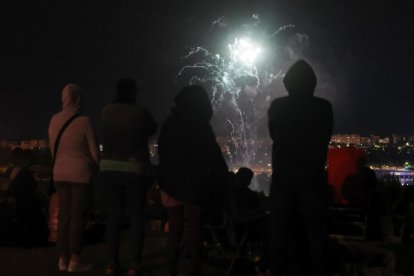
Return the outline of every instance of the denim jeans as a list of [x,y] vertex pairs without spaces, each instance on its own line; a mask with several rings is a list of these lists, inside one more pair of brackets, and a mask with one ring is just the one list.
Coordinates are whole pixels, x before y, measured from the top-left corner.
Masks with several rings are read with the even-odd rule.
[[113,171],[102,172],[102,178],[104,182],[106,193],[106,199],[108,210],[108,216],[106,233],[106,237],[109,254],[109,260],[110,264],[119,265],[119,251],[120,237],[123,219],[126,213],[129,215],[130,227],[130,235],[129,239],[131,265],[139,265],[143,246],[145,222],[145,201],[146,195],[145,182],[140,175],[129,173]]
[[55,183],[58,197],[58,227],[57,246],[60,255],[80,254],[83,244],[84,227],[85,225],[90,196],[90,185],[85,183],[57,182]]
[[326,275],[326,255],[328,234],[327,233],[327,204],[325,186],[323,181],[308,181],[305,183],[291,183],[285,181],[272,184],[270,197],[271,199],[271,244],[272,258],[271,265],[272,275],[283,275],[289,262],[288,258],[289,244],[293,239],[294,243],[298,243],[308,242],[310,256],[300,260],[292,260],[296,262],[305,262],[310,259],[312,267],[308,269],[309,275],[320,276]]

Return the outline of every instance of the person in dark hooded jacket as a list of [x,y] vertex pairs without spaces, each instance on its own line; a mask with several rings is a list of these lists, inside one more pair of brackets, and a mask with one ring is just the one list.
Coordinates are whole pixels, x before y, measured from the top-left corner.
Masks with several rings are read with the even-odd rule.
[[163,192],[163,203],[167,210],[169,225],[168,273],[176,276],[180,240],[183,221],[182,216],[183,208],[188,213],[192,274],[197,275],[200,271],[201,225],[200,218],[202,207],[208,207],[208,203],[214,202],[215,197],[222,189],[219,185],[227,173],[228,169],[209,122],[213,114],[212,106],[205,90],[202,86],[192,85],[183,88],[175,98],[175,105],[171,114],[162,126],[158,142],[160,178],[160,185]]
[[100,164],[101,178],[105,187],[108,215],[106,235],[109,257],[109,262],[105,271],[105,275],[116,275],[120,268],[119,251],[123,218],[125,213],[128,213],[131,229],[129,237],[130,263],[127,275],[139,275],[142,269],[141,258],[144,240],[145,220],[145,209],[146,187],[150,170],[150,154],[148,144],[149,137],[156,133],[157,124],[148,110],[136,101],[140,92],[136,83],[133,79],[125,78],[118,81],[116,85],[116,94],[114,102],[105,106],[101,118],[101,133],[103,152]]
[[326,229],[326,205],[327,185],[325,177],[325,168],[328,146],[331,137],[333,125],[333,113],[331,105],[327,100],[313,96],[317,81],[315,73],[309,64],[301,59],[291,67],[286,74],[283,81],[289,95],[273,101],[268,112],[268,125],[273,142],[272,159],[272,166],[273,174],[270,194],[271,200],[272,250],[272,275],[282,275],[287,262],[286,252],[288,245],[289,235],[295,230],[292,224],[296,219],[293,214],[299,214],[303,220],[310,248],[313,275],[324,276],[326,272],[324,262],[327,236]]

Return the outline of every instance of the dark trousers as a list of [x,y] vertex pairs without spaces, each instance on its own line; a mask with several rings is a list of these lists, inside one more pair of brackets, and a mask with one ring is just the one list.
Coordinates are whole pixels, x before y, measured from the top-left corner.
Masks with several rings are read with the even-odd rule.
[[[282,183],[272,184],[271,193],[271,229],[272,233],[271,238],[271,267],[272,275],[283,275],[287,268],[287,264],[294,262],[298,265],[309,263],[307,259],[297,260],[288,260],[289,251],[288,248],[293,244],[295,248],[301,248],[301,246],[296,246],[298,242],[308,241],[308,246],[304,244],[303,248],[309,248],[309,253],[307,257],[310,258],[311,267],[308,268],[308,275],[321,276],[326,275],[326,255],[328,234],[327,233],[327,210],[325,185],[323,181],[311,181],[306,183]],[[297,237],[302,233],[308,237]],[[304,229],[297,229],[297,227],[304,227]],[[295,253],[293,256],[303,255]],[[298,223],[298,219],[303,220]]]
[[129,214],[130,228],[130,238],[129,242],[130,250],[131,265],[138,266],[140,262],[144,239],[145,217],[145,183],[143,179],[140,175],[130,173],[112,172],[102,172],[105,185],[109,216],[107,222],[106,236],[109,253],[110,263],[114,265],[119,265],[119,252],[120,236],[122,228],[122,224],[125,213]]
[[187,213],[188,225],[188,237],[190,248],[190,253],[191,273],[198,274],[201,269],[201,207],[189,204],[185,204],[166,208],[167,212],[169,225],[168,242],[168,271],[171,275],[175,275],[177,272],[177,268],[181,246],[181,242],[184,220],[184,213]]
[[83,244],[84,227],[86,220],[89,203],[90,193],[90,185],[85,183],[55,182],[58,198],[58,227],[57,246],[60,255],[76,254],[80,254]]

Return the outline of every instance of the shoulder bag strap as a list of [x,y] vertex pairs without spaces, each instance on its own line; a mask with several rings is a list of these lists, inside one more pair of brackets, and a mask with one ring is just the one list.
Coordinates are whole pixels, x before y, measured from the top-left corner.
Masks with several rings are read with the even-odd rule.
[[51,182],[53,182],[53,170],[56,158],[56,156],[61,137],[64,131],[73,120],[80,116],[81,115],[76,113],[67,120],[60,130],[55,141],[54,146],[53,154],[52,158],[51,173]]

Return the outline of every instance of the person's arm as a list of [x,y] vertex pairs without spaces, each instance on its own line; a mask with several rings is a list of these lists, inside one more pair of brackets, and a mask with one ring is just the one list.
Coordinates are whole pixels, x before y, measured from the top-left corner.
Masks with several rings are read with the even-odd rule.
[[93,160],[96,166],[98,166],[99,158],[99,152],[98,145],[95,133],[92,126],[91,122],[89,118],[87,118],[86,121],[85,130],[85,134],[92,160]]
[[277,113],[278,111],[277,105],[277,101],[276,100],[272,102],[268,111],[268,127],[270,136],[274,142],[275,141],[277,140],[277,124],[279,117]]

